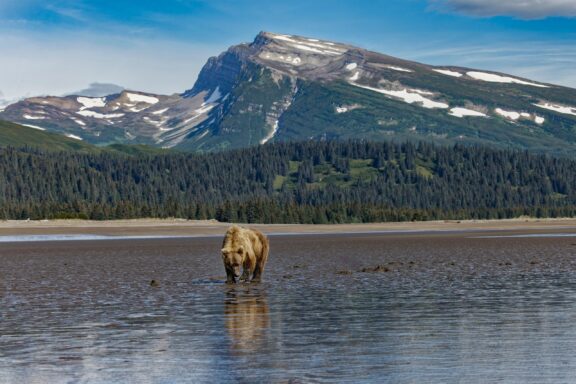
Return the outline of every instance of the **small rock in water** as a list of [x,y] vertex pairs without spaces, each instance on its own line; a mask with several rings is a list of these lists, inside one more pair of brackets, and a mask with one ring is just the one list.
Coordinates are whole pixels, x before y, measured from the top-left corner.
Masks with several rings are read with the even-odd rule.
[[390,270],[389,268],[381,265],[379,265],[375,267],[370,267],[364,268],[360,271],[365,273],[368,272],[389,272]]
[[351,275],[353,272],[349,270],[339,270],[341,271],[337,271],[336,274],[341,275]]
[[158,287],[160,286],[160,282],[157,280],[154,279],[150,281],[150,286],[153,287]]

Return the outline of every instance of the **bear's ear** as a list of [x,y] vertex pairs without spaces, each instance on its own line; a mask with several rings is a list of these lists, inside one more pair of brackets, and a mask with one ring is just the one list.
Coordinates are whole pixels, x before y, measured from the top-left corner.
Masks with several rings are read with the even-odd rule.
[[222,254],[226,254],[230,252],[229,251],[227,248],[222,248],[221,250]]

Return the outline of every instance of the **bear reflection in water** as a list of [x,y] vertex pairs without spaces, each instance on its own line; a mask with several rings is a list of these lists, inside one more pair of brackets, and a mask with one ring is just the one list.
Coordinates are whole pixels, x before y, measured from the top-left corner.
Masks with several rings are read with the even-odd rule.
[[261,351],[264,347],[266,339],[266,333],[270,326],[269,309],[265,295],[261,290],[246,286],[236,286],[228,289],[226,295],[224,312],[225,318],[225,326],[231,342],[231,348],[232,352],[241,354],[252,353]]

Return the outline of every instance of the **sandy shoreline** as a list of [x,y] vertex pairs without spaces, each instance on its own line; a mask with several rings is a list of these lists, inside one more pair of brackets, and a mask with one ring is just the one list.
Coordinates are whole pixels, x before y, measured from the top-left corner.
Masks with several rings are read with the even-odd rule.
[[[37,235],[83,235],[126,236],[210,236],[223,234],[230,224],[213,221],[191,221],[176,219],[138,219],[134,220],[102,221],[72,220],[16,221],[0,221],[0,236]],[[320,225],[285,224],[253,224],[247,225],[269,234],[287,234],[296,233],[327,234],[384,232],[403,232],[407,233],[416,232],[471,232],[498,231],[531,233],[576,231],[576,219],[568,218],[561,219],[521,219],[497,220],[441,221],[386,223]]]

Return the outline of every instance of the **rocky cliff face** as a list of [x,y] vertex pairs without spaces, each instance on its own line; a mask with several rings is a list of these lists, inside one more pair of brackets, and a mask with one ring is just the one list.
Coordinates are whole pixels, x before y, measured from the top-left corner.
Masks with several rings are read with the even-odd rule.
[[165,96],[129,91],[103,98],[63,97],[31,98],[7,107],[0,118],[58,132],[99,144],[118,142],[144,143],[187,150],[213,150],[263,144],[271,141],[342,138],[363,138],[375,140],[426,140],[444,143],[462,142],[570,153],[576,153],[576,90],[502,74],[456,67],[435,67],[396,58],[344,44],[305,37],[261,32],[251,44],[240,44],[207,61],[193,87],[180,95]]

